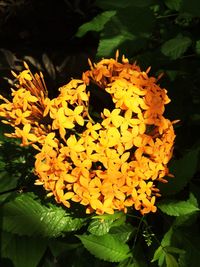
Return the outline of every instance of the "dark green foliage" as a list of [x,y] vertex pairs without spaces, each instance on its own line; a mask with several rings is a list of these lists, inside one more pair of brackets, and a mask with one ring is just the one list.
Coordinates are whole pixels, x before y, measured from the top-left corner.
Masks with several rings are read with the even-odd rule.
[[22,193],[14,199],[3,205],[1,212],[3,216],[2,225],[3,230],[16,234],[20,235],[37,236],[56,237],[61,235],[65,232],[74,231],[80,228],[83,224],[84,220],[77,218],[73,219],[67,212],[60,207],[56,207],[54,204],[48,207],[40,203],[33,194],[29,193]]
[[[12,261],[15,265],[13,266],[20,267],[28,267],[26,266],[32,267],[37,266],[44,253],[46,249],[47,243],[47,241],[40,238],[32,237],[31,239],[24,236],[12,235],[5,232],[3,232],[1,238],[2,243],[1,252],[2,262],[6,262],[6,259],[11,259]],[[6,263],[5,265],[1,265],[3,266],[7,266]]]
[[[24,59],[33,70],[42,71],[50,91],[50,97],[57,95],[57,89],[72,77],[77,78],[88,68],[87,58],[114,57],[117,49],[133,62],[136,61],[144,71],[148,66],[152,66],[152,75],[164,73],[163,77],[159,82],[168,92],[171,102],[166,108],[166,115],[172,120],[181,120],[175,125],[176,139],[173,157],[169,165],[170,173],[174,174],[174,178],[166,178],[169,184],[158,184],[162,195],[158,203],[158,212],[144,217],[131,209],[126,214],[119,212],[112,215],[83,215],[80,206],[73,206],[70,210],[59,206],[45,196],[45,192],[42,188],[34,186],[34,153],[32,149],[23,148],[14,140],[6,138],[2,133],[9,132],[10,128],[0,124],[0,168],[1,256],[0,265],[4,267],[91,267],[197,267],[200,261],[199,203],[200,199],[200,162],[199,158],[200,138],[200,0],[194,0],[127,0],[47,1],[25,1],[4,1],[0,5],[0,37],[1,41],[0,52],[0,94],[10,96],[9,86],[13,86],[10,68],[17,72],[21,70]],[[102,97],[94,94],[93,99]]]
[[184,188],[192,178],[194,175],[196,171],[198,161],[199,147],[197,147],[187,152],[185,152],[183,156],[179,159],[173,159],[171,163],[170,168],[171,174],[172,172],[175,177],[173,178],[169,178],[169,180],[168,184],[161,184],[160,186],[160,190],[166,195],[171,195],[175,194]]
[[78,237],[81,241],[86,249],[88,249],[91,254],[100,259],[111,262],[119,262],[129,257],[130,256],[129,249],[128,245],[127,245],[123,243],[117,238],[110,234],[106,234],[101,236],[89,235],[84,235],[80,236],[80,234]]
[[192,194],[191,197],[186,201],[167,200],[165,200],[159,203],[158,206],[160,210],[168,215],[173,216],[181,216],[186,215],[199,211],[198,204],[195,198],[195,202],[194,200],[194,196]]

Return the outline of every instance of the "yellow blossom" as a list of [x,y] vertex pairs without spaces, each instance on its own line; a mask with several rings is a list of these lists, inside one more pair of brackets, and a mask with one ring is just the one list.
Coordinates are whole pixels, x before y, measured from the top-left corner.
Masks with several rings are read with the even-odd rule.
[[[39,151],[35,158],[35,173],[37,177],[35,184],[44,186],[48,197],[54,197],[57,202],[69,208],[72,201],[84,205],[87,213],[95,212],[99,214],[107,213],[112,214],[117,210],[127,212],[131,207],[139,211],[144,215],[150,212],[156,212],[156,197],[160,196],[159,190],[156,188],[157,182],[166,182],[165,176],[171,176],[167,165],[172,156],[175,136],[172,122],[164,117],[165,105],[170,102],[166,89],[160,87],[157,83],[158,78],[148,76],[150,68],[143,72],[135,63],[131,64],[123,55],[121,63],[118,60],[119,56],[117,52],[115,59],[103,59],[96,64],[89,61],[90,69],[82,74],[82,79],[73,79],[67,84],[59,88],[59,95],[52,99],[48,98],[48,94],[42,74],[32,74],[29,68],[25,63],[25,70],[18,74],[13,73],[17,80],[16,88],[12,90],[12,101],[8,100],[0,95],[0,99],[4,102],[0,105],[0,115],[3,119],[2,122],[9,124],[14,128],[14,132],[6,136],[22,139],[22,145],[31,145]],[[96,121],[90,113],[90,84],[94,84],[111,96],[114,108],[104,108]]]
[[108,109],[104,109],[103,111],[103,115],[104,119],[102,123],[103,126],[106,127],[109,125],[113,125],[117,128],[120,127],[124,119],[123,117],[119,115],[121,111],[120,109],[114,109],[111,113]]
[[11,134],[5,134],[9,137],[14,137],[22,139],[22,145],[25,146],[29,145],[31,143],[28,141],[35,142],[37,141],[37,137],[34,134],[30,133],[31,129],[31,125],[30,124],[26,124],[23,128],[22,131],[20,128],[16,127],[15,129],[15,133]]
[[79,138],[78,142],[75,136],[75,135],[71,135],[67,140],[66,143],[69,148],[71,151],[80,152],[84,151],[85,149],[83,145],[84,140],[80,139]]

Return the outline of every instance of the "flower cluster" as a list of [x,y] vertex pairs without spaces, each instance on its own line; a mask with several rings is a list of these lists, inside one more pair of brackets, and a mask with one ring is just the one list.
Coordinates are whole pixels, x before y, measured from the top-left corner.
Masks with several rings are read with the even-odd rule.
[[[33,75],[25,63],[25,70],[18,75],[14,73],[17,79],[16,90],[12,90],[12,102],[1,96],[3,102],[0,106],[0,116],[4,118],[3,122],[9,124],[14,127],[15,131],[7,136],[21,139],[23,146],[31,145],[38,151],[35,162],[36,185],[43,185],[48,192],[47,196],[54,196],[56,201],[70,207],[71,201],[78,202],[86,207],[86,213],[95,212],[99,214],[107,213],[112,214],[116,210],[122,210],[126,213],[128,208],[132,206],[143,214],[156,211],[155,201],[157,196],[160,196],[159,191],[156,187],[157,181],[166,182],[165,176],[170,176],[167,164],[172,155],[173,145],[175,136],[172,122],[163,116],[165,105],[170,102],[165,89],[161,89],[156,78],[148,76],[150,69],[144,72],[135,64],[131,64],[123,55],[122,62],[118,62],[118,52],[115,59],[103,59],[95,65],[89,61],[90,70],[84,72],[80,80],[73,79],[66,85],[60,88],[58,97],[50,99],[41,73]],[[95,85],[112,98],[114,108],[104,108],[95,122],[90,110],[90,96]]]

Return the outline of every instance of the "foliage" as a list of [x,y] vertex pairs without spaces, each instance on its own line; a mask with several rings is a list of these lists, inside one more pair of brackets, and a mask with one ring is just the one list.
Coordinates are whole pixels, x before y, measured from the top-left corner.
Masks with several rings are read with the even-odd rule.
[[123,243],[118,239],[110,234],[105,234],[101,236],[90,235],[86,235],[78,236],[86,249],[88,249],[91,254],[99,258],[100,259],[107,261],[116,262],[120,262],[130,256],[128,254],[129,250],[129,246]]
[[37,236],[41,236],[56,237],[62,235],[63,232],[74,231],[78,229],[83,225],[83,219],[74,218],[74,219],[61,208],[54,205],[47,207],[39,203],[34,195],[30,193],[23,193],[7,203],[4,204],[1,210],[2,214],[4,214],[2,222],[2,227],[4,231],[20,235]]
[[[159,83],[168,90],[171,101],[166,110],[167,115],[172,119],[180,120],[175,129],[177,135],[173,159],[171,160],[170,171],[176,177],[167,177],[168,183],[158,185],[162,195],[156,213],[144,216],[130,209],[126,214],[117,211],[114,215],[85,215],[78,205],[74,204],[70,209],[62,208],[44,196],[44,192],[34,185],[35,178],[33,169],[34,153],[32,149],[23,148],[14,140],[3,137],[3,132],[9,132],[9,128],[2,124],[0,126],[0,209],[2,221],[1,226],[1,266],[24,267],[53,267],[74,266],[79,267],[91,265],[97,267],[101,266],[136,267],[158,266],[163,267],[196,267],[200,261],[199,218],[200,185],[199,181],[200,117],[200,64],[199,60],[200,50],[200,2],[196,0],[166,0],[162,1],[150,0],[119,1],[121,0],[67,1],[52,1],[54,9],[59,7],[60,22],[58,16],[53,22],[55,27],[49,32],[43,27],[51,22],[50,3],[38,6],[35,1],[31,6],[29,1],[1,1],[0,8],[2,30],[0,34],[3,40],[11,40],[10,44],[3,42],[0,50],[1,94],[8,95],[7,83],[14,84],[9,73],[11,67],[15,71],[21,71],[23,60],[27,61],[31,67],[44,72],[52,89],[51,95],[57,94],[53,90],[65,82],[67,78],[76,76],[87,66],[87,57],[113,57],[117,49],[145,69],[150,66],[155,74],[165,73]],[[41,20],[29,22],[36,9]],[[21,16],[24,20],[22,29],[18,29],[17,23],[11,24],[16,20],[21,23]],[[62,25],[66,18],[67,23],[64,30]],[[49,17],[49,21],[43,21],[44,17]],[[42,42],[38,49],[38,40]],[[45,9],[50,16],[45,16]]]

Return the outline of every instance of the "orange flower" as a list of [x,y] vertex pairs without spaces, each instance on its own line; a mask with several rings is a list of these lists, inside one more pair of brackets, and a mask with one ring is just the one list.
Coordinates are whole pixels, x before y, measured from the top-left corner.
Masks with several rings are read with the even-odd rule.
[[22,131],[20,128],[16,127],[15,129],[15,133],[10,134],[6,134],[7,137],[13,137],[22,139],[22,145],[25,146],[29,145],[31,143],[28,141],[35,142],[37,141],[37,138],[34,134],[30,133],[31,129],[31,125],[30,124],[26,124],[23,128]]
[[[12,90],[12,102],[0,96],[4,103],[0,104],[0,116],[4,118],[3,122],[11,125],[14,129],[14,133],[7,134],[8,137],[22,138],[22,145],[31,145],[39,151],[35,158],[35,173],[38,177],[35,184],[43,186],[47,192],[47,196],[54,196],[55,200],[69,208],[71,201],[78,202],[86,207],[86,213],[95,212],[99,214],[107,213],[112,215],[117,209],[125,212],[132,207],[144,214],[156,211],[155,201],[159,191],[155,186],[157,181],[166,182],[165,176],[170,174],[167,165],[172,156],[175,135],[173,128],[173,123],[163,116],[166,104],[170,102],[166,90],[161,88],[157,83],[157,79],[149,76],[150,67],[145,73],[135,64],[131,64],[123,55],[122,62],[118,62],[118,52],[115,59],[104,59],[96,64],[89,62],[91,69],[82,74],[82,80],[73,79],[59,89],[60,93],[57,98],[49,99],[42,74],[33,75],[25,63],[26,69],[18,75],[14,74],[18,81],[16,90]],[[110,95],[114,106],[112,110],[105,107],[96,122],[93,118],[93,114],[89,114],[90,110],[90,90],[87,86],[93,83]]]
[[101,124],[105,127],[107,128],[108,126],[112,126],[112,125],[116,127],[116,128],[120,127],[124,119],[123,117],[119,115],[121,111],[120,109],[114,109],[111,113],[108,109],[104,109],[103,112],[102,116],[104,119],[102,123]]

